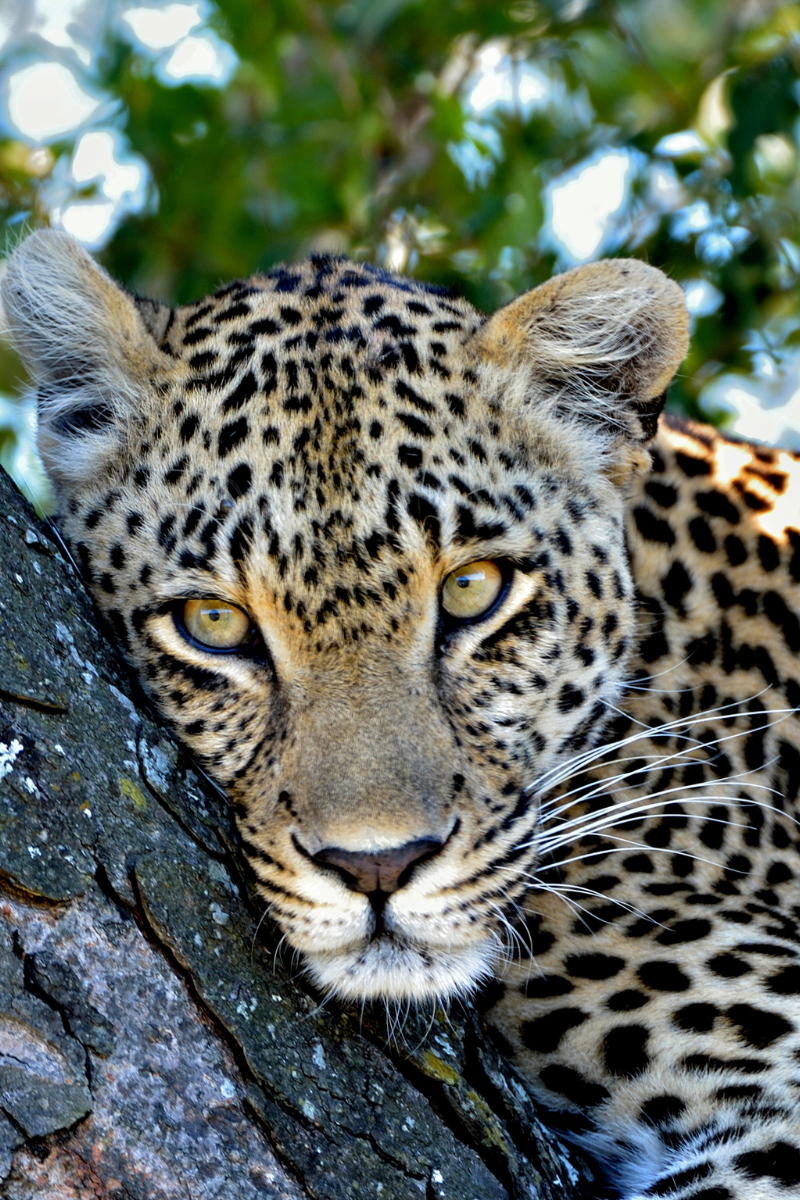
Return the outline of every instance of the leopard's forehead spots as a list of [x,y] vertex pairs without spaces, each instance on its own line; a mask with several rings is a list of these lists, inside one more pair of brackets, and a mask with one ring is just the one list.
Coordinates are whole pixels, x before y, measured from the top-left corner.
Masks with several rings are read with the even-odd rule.
[[[336,622],[345,641],[368,632],[363,610],[377,609],[393,629],[407,606],[401,595],[431,560],[469,556],[469,546],[511,538],[508,547],[529,563],[550,538],[566,554],[591,504],[591,493],[544,469],[532,477],[529,453],[513,421],[479,390],[470,340],[484,320],[466,301],[370,267],[324,258],[227,286],[212,297],[174,313],[162,342],[174,366],[170,377],[155,382],[152,402],[137,424],[121,486],[105,494],[84,516],[87,531],[103,518],[115,547],[123,535],[110,530],[122,521],[127,535],[150,541],[162,584],[184,578],[198,591],[227,577],[243,587],[243,602],[255,591],[309,631]],[[114,557],[97,573],[107,593],[115,588]]]
[[[264,488],[280,509],[282,527],[290,542],[315,514],[319,535],[332,528],[352,527],[365,505],[392,507],[400,490],[441,488],[447,464],[432,448],[436,439],[453,435],[452,421],[464,420],[475,380],[462,370],[451,370],[445,363],[458,358],[461,344],[478,326],[480,318],[465,303],[419,285],[397,281],[377,270],[323,259],[228,288],[193,310],[185,309],[170,329],[167,346],[188,365],[186,376],[176,390],[181,443],[191,444],[193,465],[208,463],[207,473],[236,500]],[[420,344],[420,318],[436,331],[436,353]],[[181,471],[185,457],[177,454],[167,471]],[[438,364],[432,378],[423,378],[431,359]]]

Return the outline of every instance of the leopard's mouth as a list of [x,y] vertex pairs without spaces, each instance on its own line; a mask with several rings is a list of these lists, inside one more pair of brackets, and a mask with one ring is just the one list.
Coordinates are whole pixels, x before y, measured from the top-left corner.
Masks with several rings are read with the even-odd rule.
[[441,1002],[457,995],[469,995],[487,978],[496,973],[501,952],[499,941],[491,935],[477,942],[445,948],[417,943],[383,932],[379,936],[336,952],[305,952],[304,956],[309,974],[320,989],[344,1001]]
[[508,962],[509,951],[502,924],[483,920],[464,903],[453,904],[451,893],[455,885],[450,872],[437,879],[431,872],[390,893],[375,891],[368,894],[344,887],[320,872],[306,873],[299,880],[298,894],[305,903],[303,910],[274,911],[289,943],[299,953],[311,980],[323,992],[345,1002],[431,1003],[469,996]]

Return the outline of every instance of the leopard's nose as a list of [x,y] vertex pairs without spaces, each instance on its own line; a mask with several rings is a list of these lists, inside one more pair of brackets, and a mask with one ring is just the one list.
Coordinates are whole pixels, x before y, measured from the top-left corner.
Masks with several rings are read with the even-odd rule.
[[423,838],[408,842],[401,846],[372,853],[353,852],[333,847],[326,848],[313,855],[313,861],[323,866],[334,867],[351,890],[368,894],[379,892],[386,894],[393,893],[406,882],[413,868],[436,855],[442,848],[443,842],[430,838]]

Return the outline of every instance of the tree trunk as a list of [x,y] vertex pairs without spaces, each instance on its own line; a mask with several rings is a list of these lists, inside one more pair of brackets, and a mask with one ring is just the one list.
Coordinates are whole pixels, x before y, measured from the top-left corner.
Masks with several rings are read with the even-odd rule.
[[101,633],[83,586],[56,543],[6,476],[0,478],[0,883],[0,1190],[9,1200],[108,1197],[117,1200],[302,1200],[420,1200],[578,1199],[592,1192],[589,1169],[540,1125],[527,1095],[469,1010],[405,1018],[387,1042],[380,1018],[319,1002],[273,953],[261,923],[263,907],[243,879],[228,808],[160,725]]

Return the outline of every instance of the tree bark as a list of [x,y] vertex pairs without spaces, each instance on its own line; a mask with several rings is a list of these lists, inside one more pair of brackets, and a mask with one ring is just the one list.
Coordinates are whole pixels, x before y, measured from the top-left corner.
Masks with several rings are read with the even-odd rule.
[[117,1200],[353,1200],[551,1200],[596,1195],[589,1167],[542,1127],[526,1094],[470,1009],[409,1016],[389,1039],[379,1017],[322,1003],[274,954],[263,926],[263,906],[246,883],[228,807],[162,727],[103,635],[80,580],[50,532],[0,471],[0,1108],[0,1194],[10,1200],[108,1197]]

